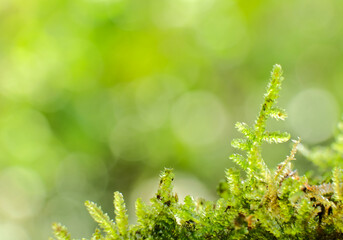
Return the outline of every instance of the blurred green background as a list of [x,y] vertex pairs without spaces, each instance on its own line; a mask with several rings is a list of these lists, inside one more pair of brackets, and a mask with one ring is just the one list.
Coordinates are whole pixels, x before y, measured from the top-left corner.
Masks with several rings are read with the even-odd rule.
[[[279,1],[199,0],[76,0],[72,1],[16,0],[1,0],[0,7],[0,234],[2,240],[17,239],[47,239],[51,234],[51,222],[59,221],[68,226],[74,237],[88,236],[96,227],[83,205],[84,200],[97,201],[112,217],[112,193],[117,190],[123,193],[130,211],[130,217],[134,222],[134,200],[138,197],[148,198],[157,189],[159,172],[165,167],[173,167],[176,174],[176,190],[182,198],[186,193],[215,200],[215,188],[220,179],[224,178],[224,169],[233,165],[228,157],[233,150],[228,143],[237,135],[233,125],[237,120],[252,124],[258,111],[272,66],[277,62],[283,66],[286,78],[279,103],[288,111],[289,117],[285,123],[270,122],[270,128],[287,129],[294,137],[301,136],[305,145],[326,144],[330,142],[341,113],[343,98],[343,2],[330,0]],[[269,166],[274,167],[288,154],[289,144],[264,147],[264,156]],[[302,173],[314,167],[300,156],[294,166]]]

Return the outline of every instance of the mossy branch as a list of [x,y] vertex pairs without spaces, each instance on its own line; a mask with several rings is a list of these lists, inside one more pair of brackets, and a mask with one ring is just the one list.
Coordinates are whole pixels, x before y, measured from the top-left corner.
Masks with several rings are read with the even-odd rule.
[[275,105],[279,96],[279,92],[281,88],[281,84],[283,80],[281,65],[276,64],[273,68],[271,75],[264,97],[264,102],[261,107],[260,112],[254,125],[251,129],[246,123],[236,123],[237,130],[245,135],[245,139],[234,139],[231,144],[235,148],[246,151],[246,159],[242,155],[234,154],[229,157],[244,170],[246,171],[250,180],[266,181],[270,180],[270,171],[264,161],[261,154],[261,145],[263,142],[272,143],[282,143],[288,141],[290,137],[289,133],[271,132],[266,131],[266,120],[270,117],[280,120],[284,120],[287,116],[284,110],[274,106]]
[[52,226],[54,234],[57,240],[71,240],[71,237],[67,230],[67,228],[59,223],[54,223]]
[[127,235],[128,227],[128,217],[126,213],[127,210],[126,209],[123,196],[120,192],[115,192],[114,195],[114,199],[115,215],[116,215],[115,219],[116,225],[118,228],[119,234],[124,237],[128,236]]
[[86,207],[88,211],[93,218],[99,225],[107,234],[109,236],[115,239],[116,238],[118,238],[118,235],[116,227],[114,223],[109,217],[108,215],[101,210],[101,207],[99,207],[94,203],[90,201],[86,201],[85,204]]

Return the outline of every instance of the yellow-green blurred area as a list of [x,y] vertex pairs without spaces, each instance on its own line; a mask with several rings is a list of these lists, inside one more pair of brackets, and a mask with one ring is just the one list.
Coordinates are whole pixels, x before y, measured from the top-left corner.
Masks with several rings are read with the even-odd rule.
[[[181,199],[187,194],[212,199],[216,198],[215,188],[220,179],[224,179],[224,169],[234,165],[227,157],[234,151],[228,143],[238,135],[233,127],[236,120],[252,124],[259,109],[272,65],[278,63],[283,66],[286,78],[279,103],[290,115],[285,123],[270,122],[270,128],[287,129],[294,138],[301,137],[305,145],[326,144],[331,141],[342,111],[343,93],[343,2],[331,0],[276,1],[204,0],[27,0],[1,0],[0,8],[0,239],[5,240],[47,239],[51,232],[51,223],[57,221],[67,225],[75,238],[89,235],[96,227],[83,205],[84,200],[96,201],[113,217],[112,194],[117,190],[123,193],[129,208],[130,218],[134,223],[134,200],[138,197],[148,199],[157,188],[159,172],[165,167],[174,167],[176,189]],[[289,143],[278,146],[264,146],[263,154],[271,169],[284,159],[290,149]],[[313,165],[299,156],[295,166],[301,173],[312,169]]]

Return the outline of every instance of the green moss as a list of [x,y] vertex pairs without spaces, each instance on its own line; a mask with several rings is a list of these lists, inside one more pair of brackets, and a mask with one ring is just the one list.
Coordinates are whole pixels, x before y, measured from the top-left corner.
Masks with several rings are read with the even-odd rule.
[[[337,162],[342,162],[342,133],[338,136],[335,143],[329,148],[317,148],[312,151],[299,144],[301,139],[295,140],[289,156],[273,170],[269,169],[263,159],[261,152],[262,143],[283,143],[291,139],[288,133],[272,132],[266,131],[266,122],[269,117],[278,120],[284,120],[287,116],[284,110],[275,106],[281,89],[281,84],[283,80],[281,66],[275,65],[272,71],[271,76],[260,112],[254,125],[250,127],[244,123],[236,123],[236,129],[243,134],[243,138],[232,140],[232,146],[242,152],[234,154],[230,157],[242,170],[231,168],[226,170],[226,180],[220,183],[218,189],[219,199],[215,202],[208,201],[201,199],[195,200],[189,195],[181,202],[173,191],[173,184],[174,176],[171,169],[165,169],[161,174],[159,187],[155,196],[148,205],[137,199],[136,206],[137,224],[129,226],[123,197],[119,192],[114,193],[115,220],[111,220],[96,204],[87,201],[86,206],[90,214],[99,225],[91,239],[259,239],[343,239],[343,192],[342,188],[343,172]],[[304,176],[298,176],[297,172],[292,169],[292,163],[295,159],[295,155],[298,148],[315,163],[324,164],[317,159],[324,159],[330,167],[334,167],[330,181],[316,185],[311,185],[309,180]],[[71,239],[65,227],[55,223],[53,229],[56,240],[67,240]],[[245,177],[241,177],[241,171],[245,171]]]

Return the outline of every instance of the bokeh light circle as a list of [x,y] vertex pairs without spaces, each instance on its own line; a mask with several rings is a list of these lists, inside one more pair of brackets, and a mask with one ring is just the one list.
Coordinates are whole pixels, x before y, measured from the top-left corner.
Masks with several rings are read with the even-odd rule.
[[155,76],[157,77],[152,77],[141,79],[135,84],[135,94],[136,106],[139,117],[141,120],[142,129],[143,127],[147,130],[160,128],[167,121],[170,109],[170,102],[185,89],[184,84],[177,78],[170,76]]
[[173,28],[191,26],[195,23],[203,16],[204,12],[208,11],[212,7],[214,0],[168,0],[166,1],[156,1],[156,3],[152,5],[152,19],[154,23],[158,26],[162,28]]
[[318,89],[309,89],[301,92],[292,99],[289,108],[289,117],[291,125],[296,135],[302,138],[305,142],[313,144],[314,143],[318,143],[326,140],[331,137],[333,133],[337,123],[338,117],[338,105],[336,101],[332,95],[328,92],[324,90]]
[[45,200],[45,188],[40,177],[32,170],[21,167],[11,167],[4,170],[0,173],[0,211],[8,217],[15,219],[24,219],[32,216],[38,213],[42,206],[43,201]]
[[179,138],[183,142],[191,146],[196,146],[210,144],[218,140],[226,127],[228,120],[227,114],[223,105],[214,95],[206,91],[195,91],[184,94],[173,105],[171,113],[171,123],[173,131]]
[[28,234],[23,227],[14,223],[6,222],[0,224],[0,232],[1,240],[14,240],[12,239],[28,240],[30,239]]

